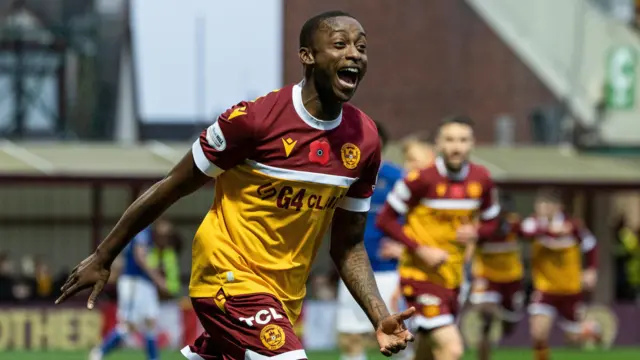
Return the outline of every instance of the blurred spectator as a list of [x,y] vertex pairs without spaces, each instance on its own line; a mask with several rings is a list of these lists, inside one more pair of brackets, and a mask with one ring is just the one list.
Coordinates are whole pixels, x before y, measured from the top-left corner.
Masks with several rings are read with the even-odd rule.
[[36,291],[37,283],[35,277],[35,261],[33,257],[29,256],[24,256],[21,261],[20,266],[20,274],[16,277],[12,287],[12,294],[15,300],[22,302],[33,300],[36,295]]
[[2,251],[0,254],[0,302],[8,302],[13,300],[12,287],[13,289],[13,265],[11,261],[7,252]]
[[311,292],[312,297],[317,300],[326,301],[334,300],[336,297],[336,284],[331,284],[331,278],[329,274],[316,274],[311,277]]
[[177,234],[172,224],[168,220],[161,219],[155,222],[153,230],[153,239],[154,245],[151,249],[148,256],[149,265],[154,268],[158,268],[165,279],[167,288],[171,297],[179,295],[181,285],[180,280],[179,252],[182,248],[180,238]]
[[53,286],[54,280],[49,267],[42,257],[38,257],[35,259],[34,276],[36,284],[36,294],[35,294],[38,299],[47,300],[51,299],[53,295]]
[[617,240],[615,253],[616,275],[616,294],[619,300],[633,300],[640,301],[640,232],[635,228],[628,224],[624,216],[618,223],[616,227],[616,240]]

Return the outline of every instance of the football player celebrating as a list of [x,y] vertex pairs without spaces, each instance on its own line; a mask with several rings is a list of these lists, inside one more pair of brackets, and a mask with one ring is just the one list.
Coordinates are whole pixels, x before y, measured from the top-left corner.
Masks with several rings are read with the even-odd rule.
[[416,309],[409,309],[400,314],[391,315],[379,293],[363,241],[366,219],[380,163],[380,142],[375,124],[365,113],[347,103],[355,93],[367,70],[367,35],[359,22],[347,13],[335,11],[314,16],[305,23],[300,34],[299,58],[305,71],[302,83],[287,86],[250,102],[242,102],[224,112],[195,142],[189,152],[169,173],[134,202],[95,252],[77,266],[64,286],[59,302],[86,288],[93,288],[87,305],[91,309],[109,276],[109,265],[135,234],[161,215],[173,203],[215,178],[215,199],[193,240],[190,294],[194,308],[205,331],[193,346],[185,347],[182,352],[187,359],[262,359],[269,357],[290,360],[307,359],[306,354],[292,327],[300,312],[311,265],[327,229],[331,225],[331,256],[345,284],[373,325],[381,353],[388,356],[405,348],[413,338],[403,324]]

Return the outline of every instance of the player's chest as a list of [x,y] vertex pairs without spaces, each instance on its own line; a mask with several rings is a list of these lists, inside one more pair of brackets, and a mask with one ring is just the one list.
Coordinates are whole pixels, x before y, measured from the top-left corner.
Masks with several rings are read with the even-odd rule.
[[372,150],[367,147],[363,139],[352,137],[342,131],[327,131],[292,128],[294,129],[276,132],[266,138],[257,148],[252,159],[261,164],[277,168],[310,173],[326,174],[356,179],[359,178],[367,156]]
[[570,233],[566,235],[555,236],[547,235],[540,235],[535,238],[535,243],[540,247],[545,249],[554,250],[565,250],[575,248],[578,246],[578,239]]

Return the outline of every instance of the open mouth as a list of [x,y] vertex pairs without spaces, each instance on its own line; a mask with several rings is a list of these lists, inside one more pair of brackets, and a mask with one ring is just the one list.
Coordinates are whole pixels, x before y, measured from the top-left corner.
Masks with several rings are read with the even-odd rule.
[[358,82],[360,70],[355,67],[346,67],[338,70],[337,74],[339,81],[342,86],[350,89],[355,88]]

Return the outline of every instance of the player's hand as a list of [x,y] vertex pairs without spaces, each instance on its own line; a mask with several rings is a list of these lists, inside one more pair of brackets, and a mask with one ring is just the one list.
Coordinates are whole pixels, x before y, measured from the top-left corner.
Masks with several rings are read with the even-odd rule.
[[405,247],[401,244],[395,241],[387,239],[383,239],[378,255],[381,259],[399,259],[402,255],[404,251]]
[[404,323],[404,321],[410,318],[416,311],[414,307],[412,307],[402,312],[391,315],[385,318],[380,322],[376,331],[376,338],[380,347],[380,352],[384,355],[388,357],[406,348],[409,342],[414,342],[414,337],[407,329]]
[[61,303],[83,290],[89,288],[93,288],[87,303],[87,309],[93,309],[96,301],[97,297],[103,289],[109,278],[111,265],[102,259],[95,253],[93,253],[74,268],[64,285],[61,287],[62,295],[54,302],[57,304]]
[[586,291],[590,291],[594,290],[595,287],[597,282],[597,270],[595,269],[587,269],[583,271],[582,280],[583,286]]
[[438,268],[446,262],[448,258],[448,253],[444,250],[432,247],[420,246],[415,251],[417,256],[428,266],[432,268]]
[[475,243],[478,237],[478,233],[476,225],[471,224],[464,224],[459,226],[456,232],[458,242],[465,244]]

